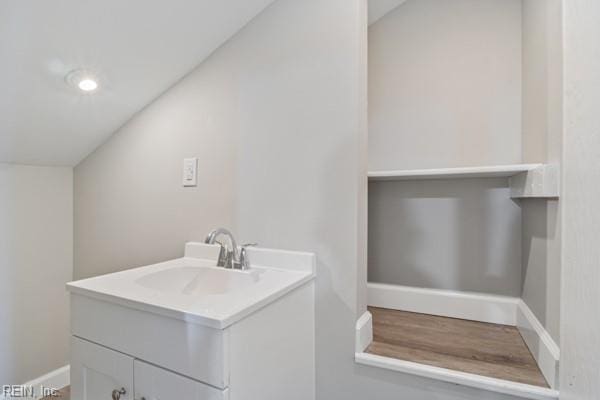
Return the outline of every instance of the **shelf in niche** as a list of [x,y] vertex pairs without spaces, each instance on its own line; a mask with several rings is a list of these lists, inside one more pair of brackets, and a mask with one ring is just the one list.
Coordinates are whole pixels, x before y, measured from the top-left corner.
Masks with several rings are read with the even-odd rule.
[[532,171],[544,165],[542,164],[512,164],[508,165],[481,166],[471,167],[447,168],[424,169],[369,171],[368,176],[370,181],[391,181],[414,180],[453,179],[476,178],[487,178],[510,177],[526,172]]

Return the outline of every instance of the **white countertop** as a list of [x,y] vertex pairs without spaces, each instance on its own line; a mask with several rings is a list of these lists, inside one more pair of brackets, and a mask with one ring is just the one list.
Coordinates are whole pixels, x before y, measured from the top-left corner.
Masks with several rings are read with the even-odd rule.
[[[315,258],[314,254],[263,249],[248,249],[251,263],[254,258],[264,266],[253,266],[247,271],[226,270],[215,266],[215,260],[196,257],[215,256],[214,247],[197,243],[188,243],[186,247],[186,257],[147,266],[68,283],[67,288],[73,294],[86,296],[140,310],[180,319],[218,329],[223,329],[315,278],[314,270]],[[243,283],[226,291],[220,288],[239,282]],[[204,275],[210,275],[211,282],[202,282]],[[227,282],[223,282],[220,276],[225,276]]]

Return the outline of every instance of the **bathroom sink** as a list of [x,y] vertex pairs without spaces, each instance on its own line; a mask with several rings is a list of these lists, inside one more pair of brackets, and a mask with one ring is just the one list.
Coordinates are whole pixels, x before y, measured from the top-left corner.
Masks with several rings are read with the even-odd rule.
[[174,293],[186,295],[216,295],[244,289],[259,282],[260,278],[260,274],[257,270],[241,271],[216,267],[203,267],[183,266],[160,271],[152,272],[137,279],[136,283],[146,288],[168,293]]
[[186,243],[183,257],[155,264],[68,283],[71,306],[71,386],[73,399],[119,398],[134,399],[242,400],[286,398],[297,400],[314,400],[314,309],[316,255],[309,253],[268,249],[254,247],[245,249],[245,270],[228,269],[216,265],[221,246],[202,243]]
[[220,246],[200,243],[187,243],[184,257],[155,264],[69,283],[67,287],[71,293],[113,303],[130,308],[179,319],[219,329],[223,329],[299,287],[314,279],[314,254],[306,253],[256,248],[247,249],[251,268],[243,271],[216,267]]

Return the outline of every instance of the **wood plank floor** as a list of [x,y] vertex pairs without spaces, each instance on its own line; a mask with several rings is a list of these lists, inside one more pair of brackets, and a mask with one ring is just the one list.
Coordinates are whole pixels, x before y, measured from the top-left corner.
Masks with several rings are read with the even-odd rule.
[[371,307],[369,309],[373,316],[373,342],[367,349],[368,353],[449,369],[543,387],[549,387],[516,327],[471,321]]
[[50,396],[42,398],[41,400],[70,400],[70,387],[68,386],[60,390],[57,396]]

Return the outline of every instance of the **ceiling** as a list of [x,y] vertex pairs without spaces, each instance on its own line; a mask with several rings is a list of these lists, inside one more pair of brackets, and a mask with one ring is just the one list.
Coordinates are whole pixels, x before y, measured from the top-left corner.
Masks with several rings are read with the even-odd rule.
[[408,0],[369,0],[368,5],[368,24],[371,25],[380,19],[385,15],[403,3]]
[[[75,166],[137,112],[191,70],[274,0],[172,0],[166,1],[124,0],[2,0],[0,4],[0,115],[0,162],[57,166]],[[84,94],[66,84],[65,77],[68,72],[80,68],[90,70],[99,77],[100,89],[92,94]]]

